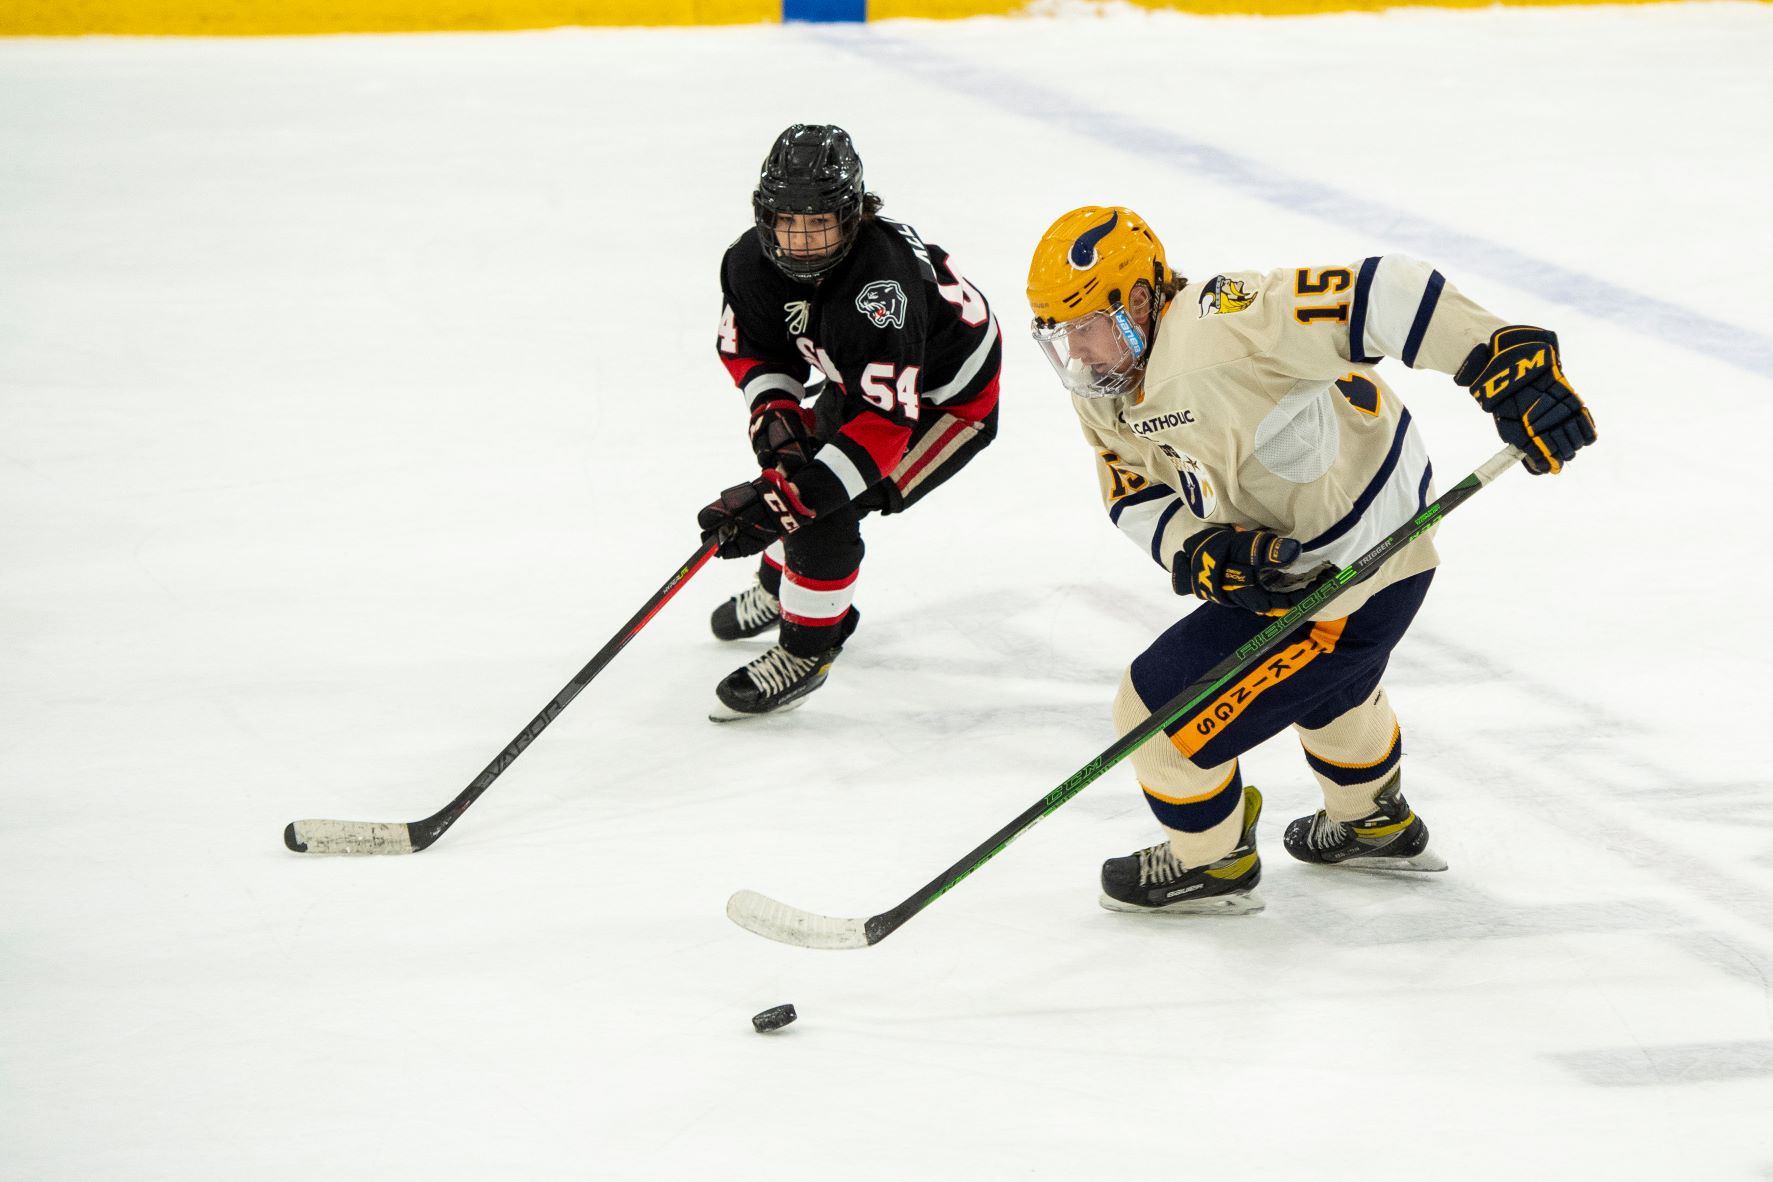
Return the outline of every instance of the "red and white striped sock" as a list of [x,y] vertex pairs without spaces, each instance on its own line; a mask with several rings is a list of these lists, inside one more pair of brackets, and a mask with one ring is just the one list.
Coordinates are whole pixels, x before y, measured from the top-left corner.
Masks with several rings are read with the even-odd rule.
[[850,612],[859,569],[840,579],[814,579],[791,570],[785,570],[780,598],[784,629],[783,644],[798,655],[809,656],[840,643],[842,626]]

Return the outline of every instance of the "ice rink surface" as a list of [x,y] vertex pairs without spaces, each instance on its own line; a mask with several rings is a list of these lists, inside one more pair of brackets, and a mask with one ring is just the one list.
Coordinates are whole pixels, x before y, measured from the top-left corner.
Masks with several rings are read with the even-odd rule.
[[[1255,20],[1074,10],[1024,21],[240,41],[63,40],[0,43],[0,1130],[6,1179],[1490,1179],[1773,1179],[1773,794],[1766,767],[1766,441],[1773,432],[1773,305],[1765,196],[1773,178],[1773,7],[1678,5]],[[1316,808],[1316,787],[1290,738],[1248,756],[1244,775],[1265,790],[1266,913],[1241,919],[1150,919],[1097,909],[1098,864],[1157,839],[1128,768],[1116,769],[883,944],[861,952],[802,952],[756,939],[722,917],[728,894],[750,887],[827,914],[866,916],[896,903],[1105,748],[1118,671],[1188,605],[1105,520],[1069,408],[1023,330],[1027,254],[1052,218],[1083,202],[1128,203],[1152,221],[1187,275],[1416,253],[1502,316],[1555,327],[1602,437],[1560,478],[1510,473],[1445,524],[1436,589],[1386,679],[1407,735],[1406,784],[1452,871],[1400,881],[1303,868],[1279,849],[1285,820]],[[859,632],[823,690],[796,714],[723,728],[704,719],[716,680],[764,647],[714,642],[705,619],[749,564],[706,568],[432,851],[406,859],[304,859],[278,840],[292,818],[422,818],[469,782],[695,547],[694,510],[751,471],[741,407],[714,355],[718,255],[749,223],[748,192],[774,133],[798,119],[847,125],[890,212],[950,250],[1005,325],[1007,369],[1000,441],[912,515],[868,522]],[[1389,366],[1449,485],[1496,449],[1490,423],[1446,377]],[[791,1000],[801,1021],[765,1039],[748,1016]]]

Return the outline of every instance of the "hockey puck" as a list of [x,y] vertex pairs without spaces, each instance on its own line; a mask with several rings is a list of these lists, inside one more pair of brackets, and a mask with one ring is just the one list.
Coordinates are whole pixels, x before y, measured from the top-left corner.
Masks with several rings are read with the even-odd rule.
[[766,1033],[781,1029],[796,1020],[797,1016],[795,1008],[792,1004],[783,1004],[758,1013],[752,1019],[754,1030],[759,1033]]

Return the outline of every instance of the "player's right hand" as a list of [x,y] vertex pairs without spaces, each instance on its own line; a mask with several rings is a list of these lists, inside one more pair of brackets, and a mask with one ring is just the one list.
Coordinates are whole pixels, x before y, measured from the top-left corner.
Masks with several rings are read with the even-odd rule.
[[760,468],[777,468],[790,477],[808,462],[816,449],[816,443],[808,422],[808,415],[797,402],[785,399],[764,403],[752,411],[749,428],[750,439]]
[[1174,560],[1171,580],[1176,593],[1261,614],[1280,615],[1307,596],[1312,586],[1309,581],[1291,578],[1283,568],[1297,559],[1301,551],[1299,542],[1267,530],[1247,530],[1229,526],[1212,526],[1189,537]]
[[1509,325],[1495,331],[1487,344],[1475,347],[1454,378],[1469,389],[1482,408],[1494,417],[1500,438],[1524,453],[1523,465],[1534,474],[1555,473],[1580,449],[1597,439],[1591,414],[1562,374],[1556,334],[1544,329],[1523,325]]
[[800,500],[794,485],[772,469],[756,480],[729,488],[697,514],[703,543],[718,537],[720,543],[716,552],[720,558],[743,557],[760,553],[779,537],[798,529],[814,515]]

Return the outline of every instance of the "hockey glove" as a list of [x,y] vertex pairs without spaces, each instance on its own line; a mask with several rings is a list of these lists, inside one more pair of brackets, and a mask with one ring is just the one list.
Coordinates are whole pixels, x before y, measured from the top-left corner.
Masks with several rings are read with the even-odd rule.
[[797,530],[814,516],[801,501],[792,483],[771,469],[754,481],[729,488],[697,514],[703,542],[719,536],[720,543],[716,553],[722,558],[743,557],[759,553],[779,537]]
[[1176,593],[1261,614],[1278,615],[1291,608],[1311,590],[1313,581],[1290,574],[1282,568],[1299,558],[1300,543],[1266,530],[1245,530],[1227,526],[1213,526],[1189,537],[1176,557],[1171,580]]
[[790,477],[808,462],[816,448],[816,443],[800,405],[790,400],[777,400],[762,404],[752,412],[749,429],[750,438],[759,466],[765,469],[778,468]]
[[1596,441],[1596,433],[1590,413],[1562,374],[1555,333],[1535,327],[1511,324],[1495,331],[1487,344],[1474,347],[1455,376],[1455,381],[1468,388],[1482,409],[1494,416],[1501,439],[1525,453],[1524,465],[1532,474],[1555,473],[1581,448]]

